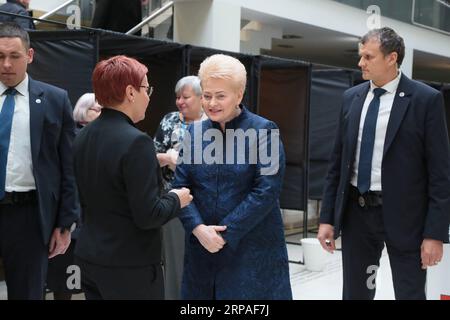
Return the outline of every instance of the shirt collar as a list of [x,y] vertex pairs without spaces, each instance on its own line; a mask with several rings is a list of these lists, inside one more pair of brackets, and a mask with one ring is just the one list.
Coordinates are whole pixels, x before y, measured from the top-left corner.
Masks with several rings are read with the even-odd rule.
[[[25,74],[25,78],[16,86],[15,87],[18,93],[24,96],[28,93],[28,89],[29,79],[27,74]],[[2,94],[9,88],[6,86],[1,82],[0,83],[0,94],[4,95]]]
[[[392,94],[395,93],[398,87],[402,73],[400,72],[399,71],[397,77],[383,86],[381,88],[385,89],[387,92]],[[371,80],[370,82],[370,90],[372,93],[374,89],[378,88]]]

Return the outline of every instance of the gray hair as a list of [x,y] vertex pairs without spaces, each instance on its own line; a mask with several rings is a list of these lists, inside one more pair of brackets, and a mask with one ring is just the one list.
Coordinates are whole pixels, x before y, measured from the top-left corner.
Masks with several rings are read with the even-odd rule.
[[73,115],[74,121],[78,123],[86,121],[86,117],[88,109],[96,105],[96,101],[94,93],[84,93],[78,100],[73,111]]
[[182,78],[177,82],[177,83],[175,87],[175,92],[177,95],[181,94],[182,90],[186,87],[191,87],[197,97],[202,95],[202,91],[200,83],[200,79],[196,76],[187,76]]
[[398,56],[397,61],[398,66],[400,67],[403,61],[405,54],[405,46],[403,38],[397,34],[394,30],[388,27],[384,27],[379,29],[373,29],[363,36],[360,42],[362,44],[374,39],[380,42],[380,50],[385,56],[393,52],[396,52]]

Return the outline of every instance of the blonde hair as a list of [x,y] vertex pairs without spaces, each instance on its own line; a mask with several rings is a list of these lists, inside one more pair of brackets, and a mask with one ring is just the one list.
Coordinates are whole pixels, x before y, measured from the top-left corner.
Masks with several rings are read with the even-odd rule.
[[216,79],[220,79],[231,80],[238,89],[244,92],[246,87],[247,75],[245,67],[239,60],[233,57],[227,55],[221,54],[216,54],[206,58],[201,64],[198,74],[200,80],[203,87],[204,82],[211,78]]

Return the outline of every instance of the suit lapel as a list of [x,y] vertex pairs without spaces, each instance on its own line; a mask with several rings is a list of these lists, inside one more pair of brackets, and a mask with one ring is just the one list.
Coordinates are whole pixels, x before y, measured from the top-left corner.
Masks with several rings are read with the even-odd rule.
[[354,153],[356,149],[357,139],[359,133],[359,129],[361,114],[364,103],[367,93],[369,89],[369,82],[367,82],[355,96],[353,100],[349,110],[348,127],[348,144],[349,150],[347,150],[350,156],[349,160],[354,158]]
[[408,84],[409,79],[402,75],[393,103],[389,119],[385,140],[383,154],[383,158],[386,153],[391,145],[396,135],[401,124],[405,114],[408,108],[410,100],[411,91]]
[[30,126],[31,148],[32,157],[33,163],[37,163],[40,147],[41,139],[43,128],[44,114],[45,116],[44,103],[45,103],[42,90],[36,82],[30,78],[29,81],[29,96],[30,118]]

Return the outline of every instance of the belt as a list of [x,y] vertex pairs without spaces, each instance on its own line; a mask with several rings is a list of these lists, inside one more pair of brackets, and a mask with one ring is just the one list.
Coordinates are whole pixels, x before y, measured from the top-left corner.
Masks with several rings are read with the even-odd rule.
[[24,192],[5,192],[5,194],[4,198],[0,200],[0,205],[6,205],[25,204],[36,203],[37,201],[37,195],[36,190],[30,190],[32,191]]
[[369,191],[363,194],[360,194],[359,190],[355,187],[351,185],[349,191],[349,195],[351,199],[356,200],[359,206],[363,208],[366,207],[377,207],[382,205],[382,192],[380,191]]

